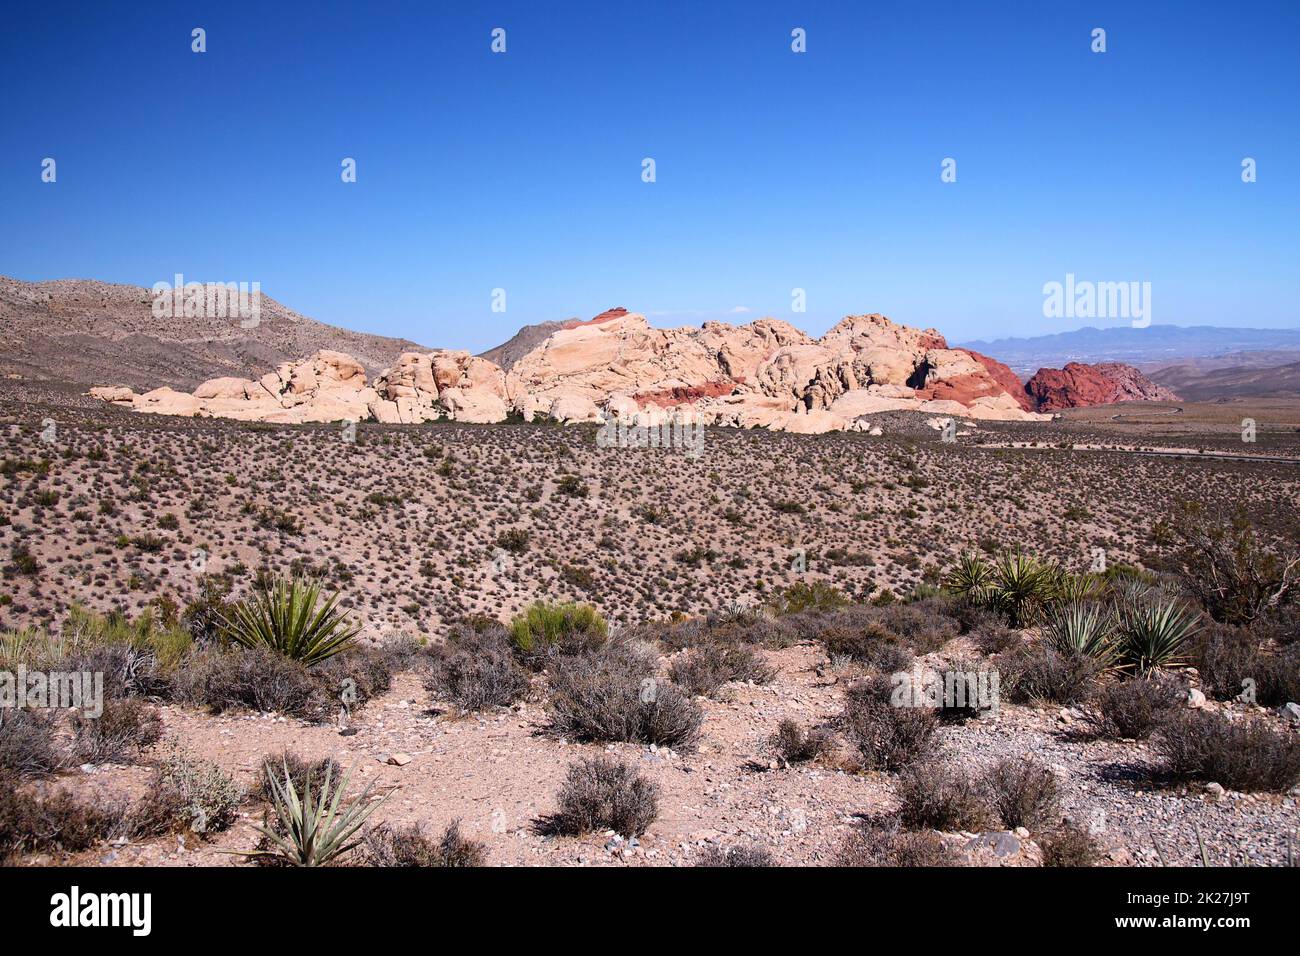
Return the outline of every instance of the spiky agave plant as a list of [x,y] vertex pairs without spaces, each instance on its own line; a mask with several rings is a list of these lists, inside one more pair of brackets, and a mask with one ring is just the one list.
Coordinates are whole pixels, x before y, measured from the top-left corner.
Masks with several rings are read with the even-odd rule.
[[391,794],[386,794],[373,804],[366,802],[374,783],[367,786],[357,798],[345,806],[340,806],[350,778],[349,772],[335,786],[332,767],[327,766],[317,797],[313,799],[311,774],[303,775],[301,795],[285,762],[282,782],[268,764],[267,780],[278,825],[259,825],[259,830],[273,849],[249,851],[247,855],[278,856],[292,866],[310,867],[327,865],[358,844],[360,840],[354,838],[367,819]]
[[959,556],[957,564],[944,581],[944,588],[976,605],[982,605],[988,602],[993,581],[993,572],[988,562],[976,553],[967,551]]
[[331,657],[349,646],[360,629],[335,609],[340,595],[334,593],[321,602],[321,585],[314,581],[295,578],[291,580],[278,579],[268,588],[256,592],[253,598],[236,604],[229,619],[223,619],[222,633],[230,640],[250,648],[266,647],[309,666]]
[[1053,605],[1046,613],[1042,631],[1042,641],[1060,654],[1085,656],[1109,665],[1116,653],[1113,640],[1116,624],[1113,614],[1098,605],[1083,603]]
[[1136,673],[1144,675],[1155,669],[1181,666],[1186,660],[1183,652],[1189,641],[1200,629],[1197,612],[1180,601],[1172,599],[1159,599],[1123,609],[1119,619],[1117,647],[1119,665]]
[[994,568],[991,589],[993,605],[1005,615],[1012,627],[1022,627],[1033,620],[1043,605],[1049,601],[1055,589],[1059,574],[1057,567],[1017,550],[1002,552]]

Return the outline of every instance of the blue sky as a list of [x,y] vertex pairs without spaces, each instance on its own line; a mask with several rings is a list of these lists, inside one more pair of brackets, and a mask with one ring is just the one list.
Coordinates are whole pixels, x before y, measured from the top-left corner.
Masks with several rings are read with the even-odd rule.
[[[623,3],[140,3],[10,3],[0,44],[0,273],[26,279],[84,277],[149,286],[180,271],[193,281],[259,281],[266,293],[323,322],[481,351],[531,322],[595,314],[621,304],[664,326],[775,315],[818,335],[845,314],[878,311],[912,325],[939,327],[952,340],[1055,332],[1087,322],[1043,318],[1043,284],[1074,272],[1080,279],[1151,282],[1155,323],[1300,326],[1300,3],[1119,2]],[[1239,164],[1248,155],[1258,162],[1258,183],[1242,184]],[[191,53],[190,30],[207,29],[207,53]],[[1091,29],[1106,28],[1108,52],[1091,53]],[[42,158],[57,159],[57,183],[40,182]],[[357,159],[357,183],[340,182],[342,158]],[[792,28],[806,28],[808,53],[790,51]],[[791,288],[807,290],[807,313],[791,313]],[[490,52],[492,28],[506,28],[507,53]],[[957,159],[957,183],[939,181],[944,157]],[[657,182],[641,182],[642,158],[655,158]],[[506,289],[506,313],[491,312],[493,288]]]

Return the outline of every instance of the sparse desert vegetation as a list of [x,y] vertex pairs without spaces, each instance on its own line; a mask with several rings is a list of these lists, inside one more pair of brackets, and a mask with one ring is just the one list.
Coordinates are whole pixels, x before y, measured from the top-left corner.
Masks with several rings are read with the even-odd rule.
[[[1283,864],[1300,817],[1300,716],[1286,709],[1300,694],[1295,515],[1273,505],[1300,493],[1295,466],[1169,459],[1053,446],[1114,436],[1101,424],[989,425],[952,447],[906,415],[893,415],[885,436],[711,433],[698,461],[663,449],[597,449],[590,428],[537,425],[361,427],[351,444],[330,428],[138,417],[62,407],[59,444],[42,444],[25,413],[7,420],[0,481],[0,670],[93,671],[103,675],[104,712],[0,708],[0,851],[15,863],[452,866],[540,863],[737,866],[1155,865],[1212,858]],[[995,676],[995,699],[947,699],[954,675]],[[937,697],[899,698],[919,678]],[[340,812],[329,822],[320,808],[338,795]],[[1038,449],[1002,448],[1030,434]]]

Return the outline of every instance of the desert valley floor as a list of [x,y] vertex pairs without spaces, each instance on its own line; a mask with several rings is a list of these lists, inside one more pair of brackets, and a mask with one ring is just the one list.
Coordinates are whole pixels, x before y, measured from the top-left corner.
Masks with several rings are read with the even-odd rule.
[[[589,602],[617,629],[647,634],[676,620],[762,603],[797,581],[825,581],[862,603],[888,589],[901,599],[920,583],[936,583],[964,551],[1014,547],[1086,571],[1100,547],[1109,563],[1148,563],[1160,548],[1158,529],[1179,501],[1247,510],[1260,525],[1294,541],[1300,485],[1300,401],[1133,405],[1073,410],[1051,424],[977,423],[947,445],[919,414],[881,414],[882,435],[838,433],[812,436],[710,428],[698,459],[677,450],[597,448],[594,427],[531,424],[387,426],[288,426],[137,415],[102,405],[55,404],[15,393],[0,410],[0,630],[57,625],[74,605],[135,615],[163,597],[182,607],[196,598],[202,574],[245,594],[259,574],[311,574],[339,592],[367,642],[439,641],[451,626],[485,616],[504,623],[537,599]],[[415,670],[397,672],[391,687],[339,724],[236,711],[216,715],[174,702],[159,703],[164,738],[133,762],[74,765],[35,785],[97,799],[132,800],[145,793],[155,761],[174,742],[251,786],[264,757],[289,749],[309,758],[331,756],[363,782],[398,788],[374,819],[441,829],[453,820],[486,847],[488,864],[691,864],[709,847],[761,846],[781,864],[828,864],[859,819],[891,814],[897,803],[891,778],[831,758],[790,766],[774,758],[769,741],[783,717],[808,725],[833,724],[856,671],[809,639],[761,651],[776,675],[769,683],[734,682],[702,702],[705,716],[695,749],[573,742],[547,733],[544,695],[496,712],[459,716],[432,700]],[[1198,832],[1209,855],[1276,864],[1285,861],[1300,818],[1295,792],[1207,796],[1200,788],[1163,783],[1144,770],[1155,760],[1148,742],[1099,740],[1083,732],[1078,708],[1004,703],[998,714],[939,729],[941,750],[970,767],[1031,753],[1061,775],[1063,811],[1094,828],[1109,863],[1189,863],[1199,858]],[[626,758],[661,788],[659,817],[639,840],[551,836],[538,827],[575,756],[608,750]],[[249,800],[225,833],[111,841],[75,855],[28,853],[24,863],[227,865],[243,860],[221,851],[250,847],[263,807]],[[1037,849],[1030,832],[1002,855],[971,847],[972,833],[944,836],[953,853],[977,862],[1034,865]],[[978,655],[973,636],[965,634],[919,656],[927,663]],[[1258,421],[1257,442],[1241,441],[1241,420]],[[662,647],[664,670],[678,652]]]

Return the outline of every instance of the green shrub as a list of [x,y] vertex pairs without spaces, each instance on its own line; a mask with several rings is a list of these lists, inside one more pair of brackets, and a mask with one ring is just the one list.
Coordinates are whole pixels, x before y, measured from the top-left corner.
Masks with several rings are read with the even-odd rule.
[[1055,605],[1048,609],[1041,632],[1042,643],[1062,655],[1089,657],[1104,665],[1108,664],[1116,653],[1112,641],[1115,630],[1115,621],[1111,614],[1097,604],[1066,603]]
[[817,581],[812,583],[800,582],[791,585],[773,599],[770,605],[772,612],[778,615],[798,613],[806,610],[830,611],[847,606],[850,602],[848,598],[841,590],[825,582]]
[[175,749],[155,772],[145,797],[131,812],[127,827],[134,836],[154,836],[189,830],[200,835],[225,830],[234,823],[243,792],[218,766],[208,761],[188,757]]
[[587,604],[569,603],[548,603],[538,601],[511,621],[510,632],[515,649],[525,657],[539,658],[553,652],[567,654],[578,653],[598,648],[606,642],[608,634],[606,622],[594,608]]

